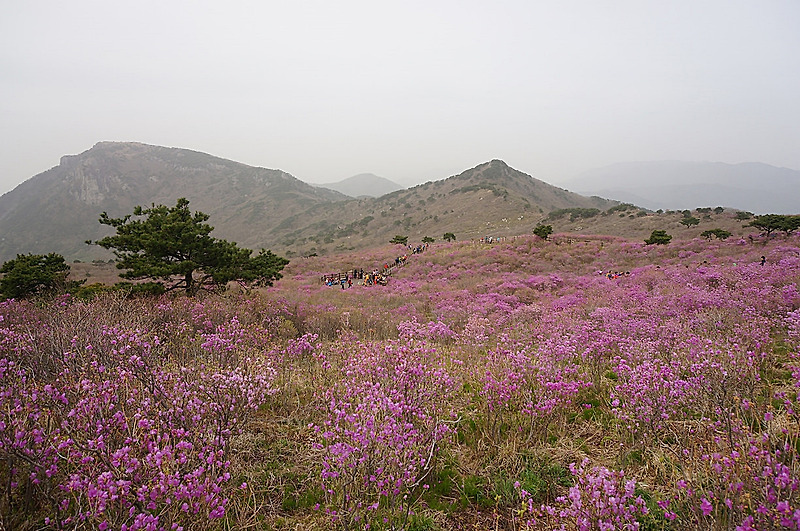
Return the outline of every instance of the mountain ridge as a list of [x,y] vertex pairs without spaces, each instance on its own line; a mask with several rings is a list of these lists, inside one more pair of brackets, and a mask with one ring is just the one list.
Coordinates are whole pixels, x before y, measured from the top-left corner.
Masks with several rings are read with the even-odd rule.
[[[0,197],[0,257],[5,259],[24,252],[58,252],[70,258],[89,259],[107,254],[81,243],[88,239],[96,240],[109,232],[97,222],[101,212],[106,211],[113,217],[129,214],[135,205],[172,204],[180,197],[189,197],[193,210],[204,211],[217,221],[215,235],[227,239],[234,239],[246,247],[258,243],[247,235],[260,227],[266,231],[271,217],[289,215],[309,204],[349,199],[338,192],[313,187],[280,170],[256,168],[199,152],[180,148],[167,148],[132,142],[100,142],[81,154],[62,157],[59,165],[33,177]],[[252,219],[219,224],[220,216],[228,217],[226,211],[246,202]],[[266,223],[259,223],[258,210],[272,209],[272,216],[265,217]]]
[[254,167],[196,151],[130,142],[100,142],[80,154],[63,156],[59,165],[35,176],[0,197],[0,260],[8,260],[17,254],[57,252],[70,260],[110,259],[110,252],[84,243],[107,235],[110,229],[97,223],[101,211],[114,218],[130,214],[135,206],[157,204],[174,205],[179,196],[189,199],[192,209],[208,213],[215,235],[252,249],[265,248],[290,256],[338,252],[383,244],[397,234],[406,234],[413,240],[453,232],[461,238],[528,232],[551,210],[572,207],[606,207],[616,203],[599,198],[587,198],[548,184],[494,159],[454,176],[395,191],[377,198],[352,199],[341,193],[304,183],[285,171]]

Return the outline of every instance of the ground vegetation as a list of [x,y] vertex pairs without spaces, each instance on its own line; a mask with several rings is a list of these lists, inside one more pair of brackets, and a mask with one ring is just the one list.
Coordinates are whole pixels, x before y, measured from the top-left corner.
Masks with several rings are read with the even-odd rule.
[[432,530],[635,529],[662,530],[797,529],[800,524],[800,238],[796,235],[683,239],[661,246],[616,237],[556,233],[547,241],[528,235],[484,242],[435,242],[391,270],[387,285],[326,286],[320,278],[336,271],[379,269],[398,254],[395,244],[356,253],[293,259],[275,285],[254,292],[130,298],[114,292],[83,301],[70,296],[0,302],[0,518],[7,529],[381,529]]

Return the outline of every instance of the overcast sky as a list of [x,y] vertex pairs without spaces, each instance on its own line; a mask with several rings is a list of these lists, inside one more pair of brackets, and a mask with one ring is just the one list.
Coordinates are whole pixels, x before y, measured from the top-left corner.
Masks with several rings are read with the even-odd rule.
[[582,171],[621,161],[672,160],[736,162],[757,161],[800,170],[800,0],[468,1],[218,1],[5,0],[0,7],[0,194],[58,163],[61,155],[81,153],[102,140],[128,141],[187,148],[257,166],[284,170],[307,182],[333,182],[367,171],[406,185],[444,178],[494,158],[555,185]]

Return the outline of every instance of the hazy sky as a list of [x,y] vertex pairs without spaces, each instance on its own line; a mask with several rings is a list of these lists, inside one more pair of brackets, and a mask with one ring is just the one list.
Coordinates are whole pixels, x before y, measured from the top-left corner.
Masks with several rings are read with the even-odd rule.
[[757,161],[800,170],[800,0],[674,0],[362,1],[216,1],[6,0],[0,6],[0,194],[58,164],[60,155],[81,153],[101,140],[132,141],[197,150],[252,165],[284,170],[307,182],[331,182],[369,171],[405,185],[444,178],[494,158],[555,185],[581,171],[621,161],[669,159],[730,162]]

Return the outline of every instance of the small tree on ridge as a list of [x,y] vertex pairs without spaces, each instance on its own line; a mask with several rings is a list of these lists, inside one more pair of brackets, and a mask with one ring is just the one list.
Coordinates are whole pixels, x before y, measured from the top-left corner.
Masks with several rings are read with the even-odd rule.
[[698,218],[692,216],[686,217],[685,217],[678,222],[688,228],[691,226],[697,225],[701,222]]

